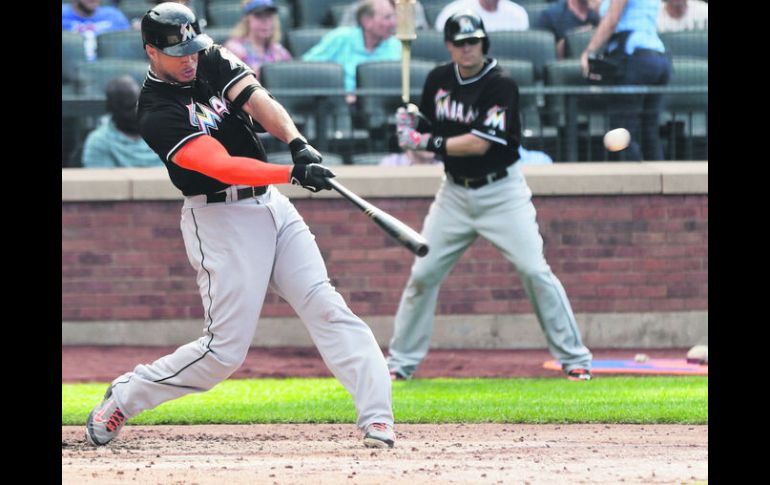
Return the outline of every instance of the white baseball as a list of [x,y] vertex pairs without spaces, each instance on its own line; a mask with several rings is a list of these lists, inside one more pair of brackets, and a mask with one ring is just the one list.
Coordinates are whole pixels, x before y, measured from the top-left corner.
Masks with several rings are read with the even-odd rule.
[[605,134],[603,139],[605,147],[610,151],[619,151],[624,149],[630,144],[630,134],[628,130],[624,128],[618,128],[609,131]]

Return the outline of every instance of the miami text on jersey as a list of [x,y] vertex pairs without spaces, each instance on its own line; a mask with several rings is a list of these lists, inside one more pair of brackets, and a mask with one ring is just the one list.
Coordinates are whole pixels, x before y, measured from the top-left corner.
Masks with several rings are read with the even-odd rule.
[[189,113],[189,120],[192,126],[196,127],[202,132],[210,135],[210,128],[219,129],[219,124],[222,120],[223,115],[229,112],[225,102],[219,98],[214,96],[209,99],[209,106],[199,102],[194,102],[186,106]]
[[434,99],[435,103],[435,116],[437,120],[446,120],[455,121],[469,125],[478,117],[478,111],[471,106],[465,107],[462,102],[457,102],[451,99],[451,93],[443,89],[439,89],[436,94]]

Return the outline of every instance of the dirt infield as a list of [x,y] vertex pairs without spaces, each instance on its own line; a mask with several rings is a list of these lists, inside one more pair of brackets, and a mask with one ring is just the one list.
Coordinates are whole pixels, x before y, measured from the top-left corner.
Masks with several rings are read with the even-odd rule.
[[109,446],[96,449],[84,444],[83,427],[64,427],[62,433],[62,484],[228,484],[383,484],[406,483],[413,485],[443,483],[480,484],[675,484],[708,481],[708,427],[669,425],[457,425],[397,425],[397,445],[391,450],[364,449],[355,425],[313,425],[179,426],[127,426],[119,438]]
[[[396,423],[397,443],[392,450],[373,450],[362,447],[360,431],[352,424],[165,426],[126,426],[118,439],[106,447],[94,448],[85,444],[83,426],[62,427],[62,484],[69,484],[272,484],[385,484],[406,483],[416,485],[440,483],[481,484],[664,484],[701,483],[708,480],[708,426],[674,425],[554,425],[483,424],[413,425]],[[467,351],[433,350],[420,368],[416,377],[468,377],[539,376],[561,378],[558,372],[542,369],[543,362],[552,358],[545,350],[504,351],[494,350]],[[175,349],[166,347],[62,347],[62,382],[109,381],[140,363],[150,362]],[[231,378],[259,377],[330,376],[316,349],[252,349],[244,365]],[[653,358],[681,358],[688,349],[642,350],[592,350],[596,359],[629,358],[642,351]]]

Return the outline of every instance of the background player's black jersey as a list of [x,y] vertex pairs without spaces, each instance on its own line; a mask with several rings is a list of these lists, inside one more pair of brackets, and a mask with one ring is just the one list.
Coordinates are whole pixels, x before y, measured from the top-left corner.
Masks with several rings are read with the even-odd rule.
[[253,71],[225,48],[217,45],[200,52],[196,78],[192,83],[186,84],[169,83],[161,80],[150,71],[146,77],[138,102],[138,116],[140,132],[143,138],[165,163],[172,182],[185,196],[216,192],[230,185],[195,171],[182,168],[170,160],[175,153],[190,140],[202,135],[210,135],[222,143],[231,156],[243,156],[266,161],[264,148],[256,135],[252,118],[239,109],[231,113],[230,101],[225,96],[228,89],[245,76],[253,75]]
[[420,110],[433,124],[432,128],[419,127],[420,131],[429,131],[434,135],[447,138],[471,132],[491,142],[490,149],[482,156],[445,156],[444,162],[445,170],[453,175],[475,178],[511,165],[519,159],[518,149],[520,140],[519,95],[518,87],[514,80],[505,74],[494,59],[487,59],[481,71],[472,78],[462,79],[454,63],[444,64],[433,69],[427,77],[422,94]]

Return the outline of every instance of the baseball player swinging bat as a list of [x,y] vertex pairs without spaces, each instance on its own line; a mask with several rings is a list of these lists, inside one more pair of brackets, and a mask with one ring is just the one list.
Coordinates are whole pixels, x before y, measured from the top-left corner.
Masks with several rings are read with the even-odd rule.
[[388,234],[413,253],[420,257],[425,256],[429,250],[428,242],[418,233],[402,222],[352,192],[334,179],[327,178],[328,181],[337,192],[350,201],[360,209],[367,215]]

